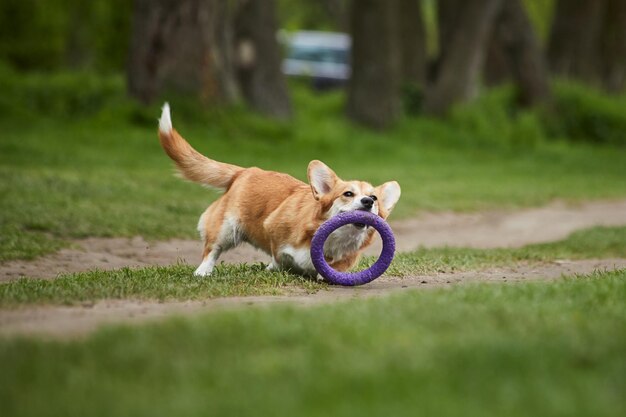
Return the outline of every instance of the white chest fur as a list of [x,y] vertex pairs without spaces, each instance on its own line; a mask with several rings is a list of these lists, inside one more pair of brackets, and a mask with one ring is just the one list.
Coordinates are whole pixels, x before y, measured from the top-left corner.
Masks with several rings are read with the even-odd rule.
[[[367,229],[359,229],[352,225],[347,225],[338,229],[331,234],[326,241],[324,247],[324,252],[325,256],[333,261],[339,261],[346,255],[356,252],[363,244],[367,236]],[[315,270],[311,260],[309,247],[295,248],[290,245],[284,245],[279,252],[277,258],[282,269],[294,269],[300,272],[315,274]]]
[[367,228],[358,228],[353,225],[349,224],[339,228],[330,234],[324,245],[324,253],[327,258],[331,258],[334,262],[340,260],[347,254],[355,253],[363,244],[367,236]]
[[315,274],[316,272],[311,260],[309,247],[295,248],[290,245],[285,245],[280,250],[277,257],[278,262],[281,269],[285,269],[287,270],[292,269],[298,272],[308,274]]

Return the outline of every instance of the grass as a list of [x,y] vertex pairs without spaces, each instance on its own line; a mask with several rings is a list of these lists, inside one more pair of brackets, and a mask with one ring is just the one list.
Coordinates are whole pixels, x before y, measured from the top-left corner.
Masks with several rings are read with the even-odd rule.
[[[209,279],[203,279],[192,276],[193,268],[186,265],[132,269],[126,268],[115,271],[91,271],[61,276],[54,280],[38,280],[26,278],[0,285],[0,308],[13,308],[21,305],[42,303],[53,304],[73,304],[108,299],[132,298],[137,299],[174,300],[201,299],[226,296],[267,295],[284,294],[295,291],[313,292],[326,288],[326,284],[319,283],[286,273],[267,272],[262,264],[250,265],[220,265]],[[422,249],[412,253],[402,253],[397,256],[386,274],[393,276],[405,276],[484,269],[489,267],[548,261],[558,259],[569,259],[603,257],[626,257],[626,227],[618,228],[596,228],[574,233],[568,238],[560,242],[540,245],[532,245],[518,249],[503,249],[487,250],[456,248]],[[370,257],[360,267],[364,267],[373,261]]]
[[[394,178],[402,184],[403,195],[392,217],[407,217],[421,210],[473,210],[538,206],[559,198],[572,203],[593,199],[625,198],[626,194],[626,162],[622,148],[604,145],[596,146],[545,137],[536,114],[510,115],[506,105],[508,94],[496,92],[470,106],[461,107],[446,122],[422,117],[405,118],[389,132],[366,131],[347,122],[343,116],[343,97],[340,93],[318,96],[297,85],[293,89],[297,117],[288,125],[267,121],[241,108],[200,111],[198,105],[184,100],[172,99],[174,124],[201,151],[217,159],[239,164],[287,172],[304,180],[307,163],[312,159],[323,159],[343,177],[364,179],[378,184]],[[0,84],[8,91],[0,100],[0,261],[21,258],[27,260],[58,249],[70,240],[90,236],[143,236],[149,239],[196,236],[197,217],[217,194],[172,177],[172,165],[159,146],[155,132],[159,106],[141,107],[122,97],[123,84],[117,80],[100,82],[88,77],[36,77],[5,80],[0,72]],[[609,131],[613,142],[624,130],[609,122],[619,117],[621,108],[607,98],[610,117],[600,132]]]
[[572,233],[569,237],[562,241],[540,244],[527,245],[521,248],[483,249],[459,248],[447,248],[423,249],[410,253],[399,253],[386,273],[395,276],[424,275],[439,272],[447,272],[477,270],[493,267],[523,263],[538,263],[566,259],[621,258],[626,258],[626,227],[607,228],[602,226]]
[[248,308],[136,327],[112,327],[100,331],[84,340],[64,342],[18,339],[0,340],[0,402],[5,416],[165,416],[176,415],[265,416],[365,416],[421,414],[443,416],[617,416],[626,414],[626,271],[622,270],[556,281],[510,285],[484,284],[429,291],[410,292],[381,299],[360,300],[306,308],[279,306],[264,309]]
[[200,299],[233,296],[268,295],[286,294],[295,290],[313,292],[327,286],[286,272],[267,272],[264,264],[246,265],[218,265],[210,278],[200,278],[193,275],[194,267],[181,264],[166,267],[152,267],[137,269],[125,268],[113,271],[92,271],[63,275],[54,280],[21,279],[7,284],[0,284],[0,307],[8,307],[36,303],[61,304],[73,304],[83,302],[91,302],[104,299],[120,299],[131,298],[135,299],[176,300]]
[[[339,415],[476,415],[609,416],[626,414],[626,270],[543,283],[472,285],[301,309],[282,306],[243,309],[137,327],[111,327],[79,341],[66,342],[0,338],[0,407],[3,416],[245,415],[300,416]],[[529,113],[509,114],[505,97],[496,92],[475,104],[457,109],[447,121],[408,117],[384,134],[363,130],[343,120],[341,94],[317,96],[295,87],[296,120],[288,125],[268,122],[240,108],[203,111],[183,100],[173,100],[174,124],[201,151],[219,160],[287,172],[302,179],[309,159],[323,159],[345,178],[362,178],[378,184],[393,178],[401,183],[404,194],[393,217],[409,216],[421,210],[472,210],[537,206],[559,198],[569,202],[626,197],[626,164],[622,147],[611,145],[623,140],[621,107],[602,97],[588,102],[607,109],[605,119],[596,117],[596,109],[575,104],[588,93],[573,90],[567,117],[549,119],[552,137],[543,133],[539,114]],[[120,80],[99,84],[88,79],[37,77],[5,84],[0,73],[0,260],[35,257],[67,245],[71,239],[92,236],[143,236],[149,239],[195,236],[196,217],[217,195],[172,177],[171,166],[154,137],[158,106],[142,108],[120,97]],[[62,276],[53,281],[26,279],[0,285],[0,308],[18,308],[25,305],[88,303],[103,299],[140,299],[171,300],[323,290],[326,286],[288,274],[266,272],[261,265],[219,266],[211,279],[195,279],[189,265],[90,272]],[[595,228],[573,234],[564,241],[515,249],[424,249],[398,256],[387,274],[401,276],[477,269],[566,258],[626,257],[626,228]],[[578,130],[604,146],[570,142]]]

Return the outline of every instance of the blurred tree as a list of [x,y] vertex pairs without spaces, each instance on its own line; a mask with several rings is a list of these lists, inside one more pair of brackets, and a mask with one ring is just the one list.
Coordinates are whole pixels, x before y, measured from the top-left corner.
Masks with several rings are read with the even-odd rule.
[[235,32],[237,71],[238,79],[242,94],[248,103],[255,109],[260,112],[279,119],[288,119],[291,115],[291,105],[285,78],[281,71],[281,52],[275,37],[279,27],[276,20],[274,0],[243,0],[237,11],[235,21]]
[[512,77],[516,85],[519,104],[523,106],[531,106],[549,99],[550,95],[550,88],[546,64],[532,25],[521,0],[508,0],[503,3],[497,17],[490,40],[485,66],[485,78],[488,84],[497,84]]
[[398,117],[400,110],[399,90],[398,86],[399,78],[399,56],[397,44],[397,0],[359,0],[352,3],[350,14],[350,23],[352,39],[352,74],[348,87],[347,114],[352,120],[370,127],[379,129],[387,127]]
[[550,67],[555,74],[589,80],[594,79],[594,67],[597,61],[599,52],[597,48],[601,31],[601,23],[604,4],[604,0],[559,0],[556,5],[549,41],[548,52]]
[[621,91],[624,87],[626,72],[626,3],[622,0],[558,0],[550,36],[548,54],[551,71],[561,76],[578,79],[604,88],[611,92]]
[[322,7],[332,24],[331,29],[339,31],[346,32],[349,30],[349,6],[350,0],[307,0],[314,2],[320,2]]
[[131,4],[126,0],[115,0],[88,2],[81,0],[1,0],[0,5],[0,59],[19,70],[54,70],[68,67],[83,70],[123,70],[126,58],[130,24]]
[[232,55],[232,29],[230,23],[230,9],[227,0],[135,0],[128,70],[128,90],[130,95],[146,103],[150,102],[165,90],[183,94],[196,95],[206,102],[228,103],[233,101],[237,96]]
[[427,62],[425,26],[422,14],[422,7],[421,0],[397,0],[396,7],[398,30],[397,30],[399,50],[400,79],[401,83],[408,83],[423,87],[426,76]]
[[482,67],[487,41],[492,29],[495,18],[500,9],[502,0],[438,0],[439,53],[432,76],[432,83],[427,88],[424,107],[425,112],[435,115],[444,115],[456,102],[468,99],[475,94],[479,74]]
[[131,36],[131,22],[133,10],[133,2],[128,0],[113,0],[84,2],[84,0],[71,0],[90,4],[92,8],[93,21],[90,25],[91,32],[89,46],[95,51],[94,64],[97,69],[111,71],[124,71],[127,67],[128,52]]
[[277,4],[278,19],[281,23],[281,27],[289,31],[304,30],[337,31],[348,32],[349,14],[349,8],[350,0],[277,0]]
[[511,80],[511,63],[508,58],[506,51],[506,45],[497,32],[496,28],[494,27],[493,33],[490,37],[484,64],[484,81],[487,86],[491,87],[499,85]]
[[251,107],[267,115],[282,119],[290,117],[291,107],[285,80],[280,68],[280,52],[276,37],[277,27],[273,0],[135,0],[134,7],[133,28],[127,77],[129,94],[147,104],[164,92],[197,96],[205,103],[216,104],[232,103],[242,94]]
[[68,13],[69,23],[66,30],[64,60],[67,66],[73,69],[80,69],[92,65],[94,58],[94,53],[93,49],[89,48],[89,39],[90,35],[89,31],[90,21],[90,4],[87,2],[78,2],[68,9]]
[[533,26],[535,32],[542,46],[546,44],[549,34],[554,12],[556,0],[522,0],[527,14]]
[[44,2],[36,0],[1,0],[0,5],[0,59],[21,70],[42,69],[46,70],[58,67],[62,64],[65,48],[65,32],[68,22],[68,17],[59,0],[52,0]]
[[623,91],[626,84],[626,1],[622,0],[606,0],[605,16],[600,44],[600,50],[602,67],[600,76],[605,89],[610,92],[619,92]]

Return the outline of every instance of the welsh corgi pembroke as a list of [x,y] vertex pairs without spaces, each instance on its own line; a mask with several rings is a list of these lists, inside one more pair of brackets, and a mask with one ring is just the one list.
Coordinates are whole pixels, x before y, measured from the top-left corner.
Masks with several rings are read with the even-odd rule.
[[[209,159],[195,150],[172,126],[170,108],[167,102],[163,107],[159,125],[159,139],[164,150],[174,162],[184,178],[223,191],[222,195],[206,209],[199,219],[198,229],[204,245],[201,262],[194,275],[203,276],[210,275],[221,253],[235,247],[243,242],[247,242],[272,256],[268,270],[286,270],[312,277],[317,275],[310,257],[310,246],[313,235],[322,223],[338,213],[356,210],[368,211],[387,219],[400,197],[401,189],[396,181],[387,182],[377,187],[362,181],[345,181],[339,178],[332,169],[319,160],[314,160],[309,163],[307,172],[309,185],[287,174],[263,170],[255,167],[245,168]],[[327,262],[337,271],[346,271],[356,264],[362,252],[373,240],[375,229],[361,224],[350,224],[341,227],[332,233],[325,243],[324,252]]]

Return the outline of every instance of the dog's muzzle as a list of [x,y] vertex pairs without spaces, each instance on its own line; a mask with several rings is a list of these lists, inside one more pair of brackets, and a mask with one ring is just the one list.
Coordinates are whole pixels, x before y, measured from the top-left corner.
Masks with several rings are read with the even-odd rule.
[[[352,223],[353,226],[359,229],[365,229],[369,227],[369,226],[363,223]],[[365,207],[357,209],[359,211],[371,212],[372,207],[371,206],[369,207]]]

